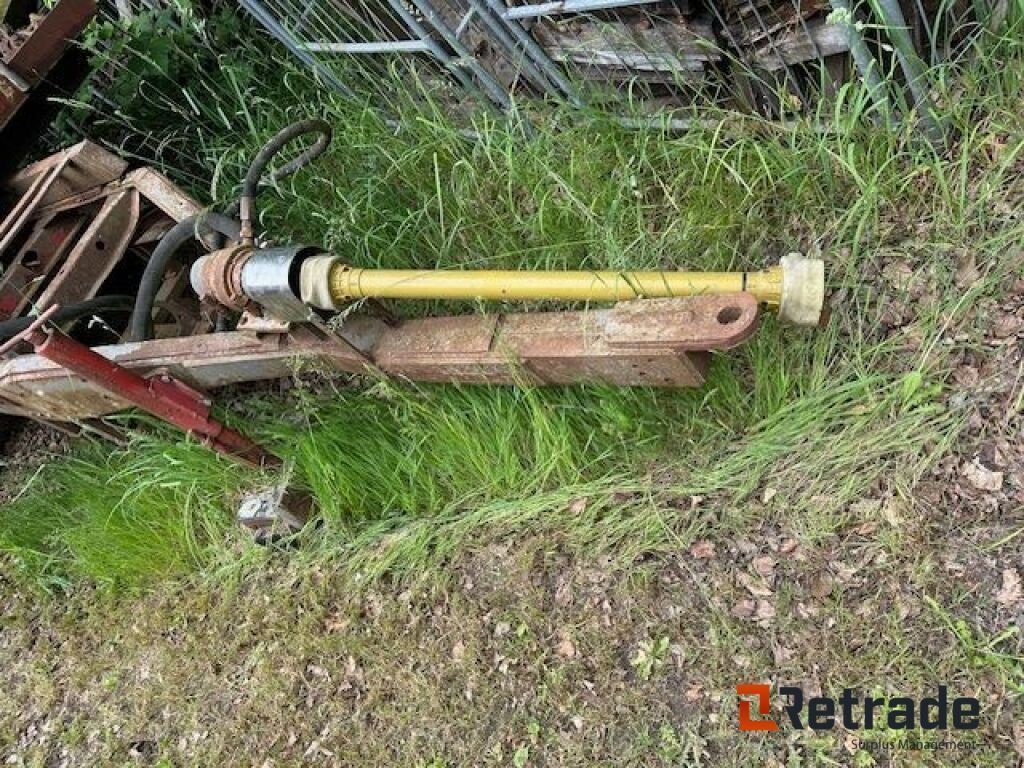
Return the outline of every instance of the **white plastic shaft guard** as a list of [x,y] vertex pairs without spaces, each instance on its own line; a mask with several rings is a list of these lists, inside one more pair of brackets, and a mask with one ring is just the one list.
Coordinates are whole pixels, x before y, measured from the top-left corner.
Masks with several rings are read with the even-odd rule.
[[338,310],[343,309],[333,299],[330,288],[330,276],[331,268],[339,261],[338,257],[327,254],[308,257],[301,265],[300,278],[300,291],[302,303],[324,310]]
[[804,258],[800,253],[790,253],[781,258],[783,276],[779,315],[780,319],[789,323],[802,326],[815,326],[819,324],[824,304],[825,294],[824,261],[817,259]]

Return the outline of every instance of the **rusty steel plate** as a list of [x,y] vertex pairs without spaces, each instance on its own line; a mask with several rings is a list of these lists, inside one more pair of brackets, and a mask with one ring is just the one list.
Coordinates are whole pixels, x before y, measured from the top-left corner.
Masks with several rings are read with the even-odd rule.
[[420,359],[442,363],[448,360],[460,361],[468,355],[473,356],[486,355],[491,349],[500,317],[496,315],[477,316],[431,317],[404,322],[397,331],[385,334],[373,351],[374,358],[379,362],[383,360],[407,360]]
[[730,349],[742,343],[754,333],[757,327],[759,306],[756,297],[749,293],[735,293],[698,296],[682,299],[656,299],[622,302],[616,305],[609,316],[606,328],[610,344],[634,347],[670,347],[681,350]]
[[[4,62],[31,86],[37,85],[60,59],[69,41],[77,37],[96,13],[96,0],[61,0],[36,24],[29,35]],[[18,110],[28,99],[31,92],[22,92],[5,78],[0,77],[0,130],[6,125]]]
[[75,247],[71,251],[58,272],[36,301],[43,309],[55,303],[71,305],[96,295],[99,289],[121,258],[134,236],[140,214],[140,200],[138,191],[126,188],[106,199],[103,207],[83,233]]
[[506,383],[521,381],[555,384],[579,382],[600,382],[617,385],[700,386],[708,367],[708,351],[734,347],[754,332],[758,318],[758,302],[748,294],[725,295],[624,302],[609,310],[520,314],[411,320],[385,332],[371,353],[376,365],[384,372],[419,380]]
[[[100,347],[97,351],[129,369],[143,373],[160,370],[201,390],[233,383],[274,379],[292,374],[295,358],[306,358],[328,370],[357,373],[369,370],[418,380],[444,382],[567,384],[584,382],[669,387],[700,386],[704,381],[712,350],[733,347],[754,331],[758,317],[758,305],[746,294],[627,302],[608,310],[427,318],[392,326],[368,317],[343,326],[336,336],[306,325],[286,334],[259,334],[240,331]],[[131,407],[114,393],[101,390],[37,355],[23,355],[0,365],[0,411],[27,413],[42,420],[73,421],[97,417]]]
[[17,316],[25,310],[43,279],[53,270],[70,247],[85,222],[84,216],[65,215],[38,222],[25,244],[14,257],[0,278],[0,319]]
[[195,200],[180,189],[164,175],[150,168],[140,168],[127,173],[120,186],[135,188],[146,199],[173,221],[181,221],[200,212],[202,207]]
[[47,184],[42,196],[33,203],[33,207],[44,207],[85,191],[96,188],[120,178],[129,165],[126,161],[97,145],[86,140],[29,165],[6,179],[3,185],[10,194],[24,196],[38,179],[57,168],[57,176]]

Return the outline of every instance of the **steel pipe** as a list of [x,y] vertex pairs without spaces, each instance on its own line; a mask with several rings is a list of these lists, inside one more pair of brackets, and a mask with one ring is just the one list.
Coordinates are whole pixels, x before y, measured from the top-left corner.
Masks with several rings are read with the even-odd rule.
[[513,20],[528,19],[537,17],[589,12],[613,9],[629,6],[635,6],[660,2],[662,0],[555,0],[551,2],[509,7],[502,15],[505,19]]
[[430,52],[430,46],[422,40],[397,40],[395,41],[382,41],[339,43],[325,42],[312,42],[303,44],[303,49],[311,52],[322,53],[353,54],[368,54],[414,52]]

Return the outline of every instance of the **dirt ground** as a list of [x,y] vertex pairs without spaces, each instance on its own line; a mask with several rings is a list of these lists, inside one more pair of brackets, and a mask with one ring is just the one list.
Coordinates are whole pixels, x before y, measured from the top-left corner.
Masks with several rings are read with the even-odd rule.
[[[821,547],[805,547],[778,529],[762,528],[739,540],[703,540],[676,556],[635,563],[626,571],[611,570],[606,562],[577,562],[551,542],[528,539],[494,544],[453,564],[446,580],[428,585],[390,589],[386,583],[358,593],[327,572],[296,582],[285,563],[232,593],[195,589],[144,597],[126,611],[107,613],[92,594],[60,607],[5,590],[0,650],[7,694],[0,705],[6,763],[16,765],[767,765],[1014,765],[1024,754],[1020,699],[1010,692],[1021,683],[1019,666],[1001,662],[986,637],[958,636],[955,621],[997,633],[1021,622],[1020,584],[1005,576],[1024,553],[1020,544],[1004,557],[965,557],[965,541],[955,528],[943,536],[932,521],[934,561],[893,558],[864,525]],[[940,683],[983,702],[983,728],[970,734],[972,757],[929,752],[867,753],[858,749],[858,732],[738,734],[734,685],[748,681],[800,684],[810,695],[846,686],[929,695]]]
[[[86,591],[56,602],[3,583],[0,651],[4,695],[0,700],[0,756],[7,765],[71,766],[108,765],[695,765],[947,765],[1010,766],[1024,764],[1024,589],[1024,349],[1024,280],[1014,279],[999,300],[977,309],[978,329],[957,359],[949,405],[972,405],[960,443],[920,481],[910,502],[881,493],[853,505],[841,533],[818,540],[766,523],[742,536],[709,536],[668,556],[642,557],[624,566],[606,558],[577,558],[550,536],[486,542],[449,563],[443,574],[414,583],[377,582],[367,587],[328,570],[307,571],[282,552],[253,579],[229,588],[198,583],[127,598]],[[735,686],[743,682],[800,685],[808,695],[837,695],[844,686],[865,694],[929,696],[944,684],[953,696],[974,696],[983,707],[980,728],[955,735],[971,745],[968,751],[899,748],[900,731],[872,732],[872,747],[857,729],[739,733]],[[896,259],[883,269],[882,279],[897,285],[916,270]],[[894,298],[889,333],[900,335],[912,309]],[[7,461],[19,466],[60,446],[45,444]],[[769,508],[773,496],[767,488],[754,503]]]
[[27,478],[39,467],[53,459],[67,454],[72,446],[68,436],[52,428],[29,421],[12,417],[0,417],[0,504],[8,502],[21,491]]

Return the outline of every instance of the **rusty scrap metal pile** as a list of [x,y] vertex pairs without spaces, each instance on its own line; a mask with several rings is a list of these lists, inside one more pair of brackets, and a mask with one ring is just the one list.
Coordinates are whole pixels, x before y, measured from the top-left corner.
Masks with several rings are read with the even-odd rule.
[[[259,187],[296,172],[321,154],[332,139],[328,123],[309,119],[284,129],[256,155],[244,180],[239,202],[222,213],[208,212],[153,168],[132,168],[126,161],[87,140],[32,164],[0,181],[0,414],[36,420],[73,434],[87,432],[118,440],[121,428],[105,418],[135,407],[182,429],[216,450],[259,467],[281,466],[278,457],[213,416],[211,392],[224,385],[288,377],[298,357],[324,370],[431,381],[516,385],[555,385],[591,382],[623,386],[685,387],[702,385],[713,353],[736,347],[752,335],[765,308],[796,325],[816,326],[824,300],[824,264],[790,253],[776,266],[750,272],[401,270],[365,269],[316,245],[268,245],[272,237],[256,231]],[[20,108],[94,10],[90,0],[61,0],[47,16],[37,17],[4,47],[4,119]],[[301,519],[308,502],[281,488],[247,499],[239,514],[252,527]],[[504,301],[500,312],[400,320],[380,300]],[[565,299],[587,307],[575,311],[508,312],[508,302]],[[307,144],[295,159],[270,172],[277,153],[296,140]],[[25,66],[27,50],[38,64]]]
[[[751,336],[765,307],[796,324],[812,326],[818,323],[824,299],[824,264],[792,253],[769,269],[739,273],[571,271],[364,270],[317,246],[267,246],[254,230],[259,183],[298,170],[325,149],[331,137],[328,124],[312,119],[285,129],[260,152],[247,175],[240,202],[222,215],[206,213],[162,175],[147,167],[130,170],[124,161],[87,141],[33,164],[7,180],[0,191],[0,412],[30,418],[65,429],[118,437],[104,417],[135,406],[198,437],[211,447],[254,465],[276,466],[276,457],[212,416],[210,392],[223,385],[289,376],[298,356],[326,370],[404,377],[422,381],[549,385],[585,382],[672,387],[702,385],[712,352],[733,348]],[[595,302],[597,306],[578,311],[477,314],[400,320],[376,303],[380,299],[438,299],[509,300],[554,299]],[[314,133],[318,139],[294,161],[268,175],[273,156],[288,142]]]

